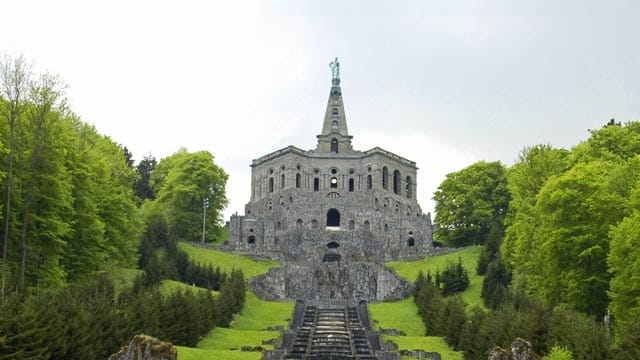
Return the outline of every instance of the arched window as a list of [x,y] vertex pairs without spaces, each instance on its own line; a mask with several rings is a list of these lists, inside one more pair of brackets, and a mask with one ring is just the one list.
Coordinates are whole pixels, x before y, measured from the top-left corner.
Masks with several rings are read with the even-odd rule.
[[333,120],[331,125],[331,129],[334,130],[338,130],[338,126],[339,124],[337,120]]
[[277,221],[275,225],[275,229],[278,230],[280,230],[282,227],[282,223],[279,221]]
[[413,183],[412,185],[412,180],[411,176],[407,176],[406,179],[406,186],[405,184],[406,190],[406,197],[410,199],[413,197],[412,190]]
[[318,221],[315,219],[314,218],[311,222],[311,228],[313,229],[317,229],[318,227]]
[[400,172],[397,170],[395,170],[393,174],[393,192],[396,194],[400,194],[401,178]]
[[415,242],[414,238],[410,237],[407,242],[407,244],[410,248],[411,247],[415,246]]
[[314,191],[318,191],[319,189],[319,178],[315,177],[317,178],[314,178]]
[[329,227],[339,227],[340,225],[340,214],[338,210],[334,208],[328,210],[327,215],[327,221],[326,226]]
[[256,240],[255,236],[252,235],[247,238],[247,243],[250,244],[255,244]]
[[367,178],[367,187],[369,190],[372,189],[372,175],[368,175]]
[[285,186],[285,174],[282,174],[281,177],[281,188],[282,190]]
[[274,185],[273,178],[269,178],[269,191],[271,194],[274,190]]
[[296,175],[296,188],[300,188],[301,184],[301,176],[298,172]]
[[331,152],[334,153],[338,153],[338,140],[334,138],[331,141]]
[[296,227],[299,229],[303,227],[303,220],[301,219],[297,219],[296,223]]
[[387,166],[383,167],[382,176],[382,185],[383,189],[388,190],[388,176],[389,176]]
[[351,178],[349,180],[349,192],[353,192],[354,190],[354,180],[355,179]]
[[330,180],[330,187],[333,188],[337,188],[338,186],[338,181],[336,177],[332,177]]
[[334,115],[338,115],[339,113],[339,111],[337,107],[334,107],[332,110],[332,114]]
[[355,222],[354,220],[350,220],[349,222],[348,229],[350,230],[354,230],[355,228]]
[[367,220],[365,220],[363,224],[364,231],[365,230],[370,230],[370,222]]
[[388,224],[385,224],[384,227],[384,231],[387,232],[389,231],[389,227]]

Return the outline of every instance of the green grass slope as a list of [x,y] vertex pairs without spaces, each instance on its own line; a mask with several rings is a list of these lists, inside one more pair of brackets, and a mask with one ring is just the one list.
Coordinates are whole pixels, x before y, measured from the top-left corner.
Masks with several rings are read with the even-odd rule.
[[[260,346],[266,349],[273,349],[273,345],[266,345],[262,342],[280,338],[280,331],[270,331],[265,329],[280,326],[286,328],[294,306],[294,302],[272,302],[260,300],[251,291],[247,291],[245,303],[242,312],[235,316],[231,328],[216,328],[198,343],[197,348],[178,347],[179,359],[184,360],[217,359],[246,360],[261,359],[261,352],[243,352],[239,349],[245,346],[254,347]],[[246,279],[265,273],[269,268],[279,266],[275,261],[256,261],[246,257],[226,253],[209,249],[198,248],[185,243],[179,243],[180,248],[187,253],[193,261],[206,265],[218,266],[222,271],[229,272],[235,268],[243,270]],[[182,286],[169,282],[165,285],[169,288]]]
[[462,261],[463,267],[468,270],[470,281],[470,287],[463,291],[460,295],[467,304],[467,310],[476,305],[483,307],[482,300],[480,296],[481,292],[483,277],[476,275],[477,262],[482,248],[481,246],[475,246],[451,253],[437,256],[427,257],[421,260],[406,262],[395,261],[385,264],[390,268],[394,270],[399,275],[413,282],[421,269],[426,274],[427,270],[434,274],[439,270],[442,271],[446,266],[448,262],[457,263],[459,257]]
[[178,243],[180,249],[186,252],[193,261],[202,265],[207,265],[211,264],[214,267],[218,267],[225,272],[230,272],[235,268],[242,269],[246,280],[247,279],[267,272],[269,268],[276,267],[280,265],[273,261],[256,261],[244,256],[226,253],[221,251],[196,247],[186,243]]
[[[193,292],[206,291],[208,290],[204,288],[196,287],[178,281],[170,280],[162,280],[159,288],[160,292],[163,296],[167,296],[172,294],[178,291],[183,291],[188,290]],[[218,291],[211,291],[214,296],[218,295]]]
[[[444,360],[463,360],[463,353],[452,350],[442,337],[425,336],[425,327],[417,312],[417,308],[412,297],[401,301],[384,303],[370,304],[371,317],[376,329],[393,329],[403,331],[407,336],[395,336],[383,335],[383,341],[392,341],[398,344],[400,350],[411,350],[422,349],[426,351],[439,352]],[[480,295],[483,277],[475,275],[476,264],[482,247],[473,247],[443,255],[428,257],[415,261],[404,262],[398,261],[385,264],[401,276],[413,282],[421,270],[425,273],[429,271],[433,274],[444,269],[449,262],[457,263],[459,257],[470,276],[470,287],[460,294],[463,300],[467,303],[469,308],[476,304],[482,306]]]

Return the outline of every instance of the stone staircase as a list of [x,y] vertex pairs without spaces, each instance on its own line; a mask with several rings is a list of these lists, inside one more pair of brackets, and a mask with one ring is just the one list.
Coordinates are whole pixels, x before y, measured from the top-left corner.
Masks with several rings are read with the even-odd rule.
[[338,305],[334,303],[320,304],[308,304],[298,301],[294,310],[294,316],[288,333],[284,334],[280,348],[265,354],[264,359],[271,360],[391,360],[399,359],[398,353],[390,353],[382,350],[380,335],[371,329],[367,305],[365,302],[358,305]]

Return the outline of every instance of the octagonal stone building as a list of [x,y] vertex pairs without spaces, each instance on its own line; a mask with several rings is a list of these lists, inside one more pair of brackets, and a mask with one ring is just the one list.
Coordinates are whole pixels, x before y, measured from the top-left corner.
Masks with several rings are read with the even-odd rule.
[[[338,71],[334,71],[331,88],[322,126],[315,149],[307,150],[289,146],[253,160],[251,167],[251,199],[245,207],[245,216],[233,215],[229,223],[230,238],[226,248],[237,253],[271,258],[287,265],[263,281],[261,293],[268,298],[335,298],[375,300],[389,299],[400,285],[389,279],[392,275],[384,275],[383,261],[424,256],[432,246],[432,225],[430,214],[423,213],[416,199],[417,187],[417,163],[378,147],[365,151],[354,150],[349,132]],[[303,282],[313,282],[313,286],[298,284],[290,276],[299,277],[312,276]],[[337,273],[332,275],[331,270],[323,267],[332,266]],[[345,290],[345,285],[351,282],[353,287]],[[362,264],[373,268],[363,270]],[[332,281],[337,288],[331,289]],[[298,267],[307,267],[307,271]]]

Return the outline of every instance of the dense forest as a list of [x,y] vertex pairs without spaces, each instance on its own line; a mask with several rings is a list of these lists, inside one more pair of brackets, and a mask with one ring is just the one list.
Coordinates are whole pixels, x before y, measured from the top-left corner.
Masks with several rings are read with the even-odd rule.
[[[578,359],[640,358],[640,206],[640,122],[621,124],[612,120],[599,129],[590,131],[590,137],[570,150],[556,149],[549,145],[538,145],[525,148],[514,165],[507,167],[498,162],[479,162],[447,176],[433,198],[437,201],[435,221],[441,226],[435,234],[439,241],[454,246],[485,244],[477,269],[479,274],[486,274],[483,287],[483,299],[492,312],[473,311],[467,316],[460,314],[460,326],[477,326],[469,333],[486,337],[480,343],[487,347],[503,334],[502,344],[515,336],[529,337],[540,352],[545,353],[555,345],[567,346]],[[418,289],[425,294],[416,297],[417,302],[432,298],[430,275],[421,277]],[[464,349],[469,358],[482,358],[472,354],[483,353],[452,338],[453,347]],[[501,330],[480,328],[487,323],[504,323]],[[510,320],[502,318],[511,312]]]
[[[242,307],[245,294],[244,275],[238,271],[230,273],[192,263],[176,246],[176,241],[211,240],[221,238],[221,212],[227,202],[225,191],[227,175],[214,161],[213,155],[205,151],[190,153],[184,148],[158,162],[150,155],[135,165],[127,148],[102,135],[72,112],[65,98],[65,87],[60,77],[47,73],[34,75],[31,64],[23,57],[5,55],[0,60],[0,211],[2,257],[0,265],[0,358],[14,359],[67,358],[104,358],[115,352],[135,334],[146,333],[177,344],[193,345],[215,326],[225,326]],[[169,295],[160,294],[159,285],[162,279],[178,280],[220,293],[214,297],[210,291],[179,291]],[[134,268],[144,270],[130,285],[117,280],[111,274]],[[206,204],[207,213],[206,235],[202,231],[202,213]]]

